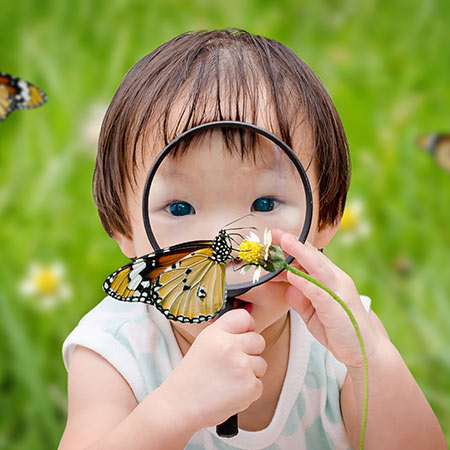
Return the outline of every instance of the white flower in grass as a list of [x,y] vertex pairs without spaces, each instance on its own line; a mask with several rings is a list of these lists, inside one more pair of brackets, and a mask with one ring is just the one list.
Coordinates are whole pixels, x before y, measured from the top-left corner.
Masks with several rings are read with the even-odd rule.
[[54,263],[46,266],[36,263],[32,263],[29,267],[27,275],[20,285],[20,292],[26,296],[30,297],[34,297],[38,299],[38,306],[42,309],[49,309],[61,302],[67,301],[71,294],[71,290],[68,285],[64,282],[64,277],[65,269],[63,264],[59,262]]
[[366,237],[370,232],[370,225],[365,218],[364,213],[364,205],[361,199],[352,199],[346,206],[341,221],[339,229],[339,238],[342,243],[346,245],[351,245],[358,239]]
[[250,236],[246,236],[246,238],[240,245],[238,249],[239,258],[247,264],[241,269],[240,273],[244,274],[249,270],[251,266],[255,266],[253,277],[253,283],[258,282],[261,275],[262,267],[268,261],[269,251],[272,241],[271,231],[265,228],[263,240],[263,245],[261,244],[258,236],[254,233],[250,231]]

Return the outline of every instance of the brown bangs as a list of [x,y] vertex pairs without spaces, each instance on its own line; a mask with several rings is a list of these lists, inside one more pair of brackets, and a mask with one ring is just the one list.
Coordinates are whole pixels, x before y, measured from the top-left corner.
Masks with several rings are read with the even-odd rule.
[[[337,221],[342,213],[349,184],[350,168],[347,142],[341,122],[329,96],[311,69],[288,48],[276,41],[235,29],[228,30],[187,32],[162,45],[136,63],[125,76],[112,100],[103,122],[99,140],[99,147],[94,175],[94,196],[103,225],[110,236],[117,233],[128,235],[130,230],[126,201],[126,191],[136,183],[136,173],[142,161],[146,167],[164,147],[179,134],[205,122],[224,120],[242,121],[260,125],[277,135],[299,154],[301,146],[292,140],[295,131],[302,127],[312,145],[309,152],[317,169],[320,200],[319,209],[319,228]],[[223,134],[230,150],[239,141],[241,155],[254,147],[255,135],[230,129]]]

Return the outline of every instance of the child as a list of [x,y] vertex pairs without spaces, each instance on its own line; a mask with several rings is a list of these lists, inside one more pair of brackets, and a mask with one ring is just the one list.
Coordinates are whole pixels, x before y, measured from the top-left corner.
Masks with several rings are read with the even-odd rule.
[[[331,297],[304,279],[284,273],[240,296],[246,307],[233,309],[211,323],[189,324],[168,321],[156,308],[142,303],[124,303],[107,297],[82,319],[63,345],[64,360],[69,372],[69,411],[67,425],[60,444],[61,449],[278,449],[345,449],[358,447],[363,401],[363,362],[355,331],[343,310]],[[274,230],[274,239],[304,270],[336,292],[348,304],[360,326],[367,353],[369,368],[369,409],[365,443],[367,449],[445,449],[445,442],[436,417],[375,314],[369,310],[369,299],[359,296],[351,279],[321,253],[336,232],[344,207],[349,181],[349,161],[344,131],[329,96],[311,70],[290,50],[278,42],[237,30],[185,33],[162,45],[137,63],[125,76],[109,107],[102,126],[94,182],[95,198],[103,225],[129,259],[152,252],[145,233],[140,206],[146,174],[154,158],[173,137],[201,123],[224,119],[251,122],[273,132],[293,148],[306,168],[312,186],[315,210],[307,245],[303,245],[290,234]],[[238,412],[240,433],[234,438],[219,438],[215,433],[215,426]],[[211,133],[210,138],[199,143],[198,151],[222,146],[221,134]],[[219,177],[228,170],[222,160],[207,168]],[[183,202],[181,214],[195,219],[194,213]],[[225,224],[223,217],[216,217],[216,231]],[[217,189],[232,189],[227,184],[217,182]],[[239,200],[230,190],[230,201]]]

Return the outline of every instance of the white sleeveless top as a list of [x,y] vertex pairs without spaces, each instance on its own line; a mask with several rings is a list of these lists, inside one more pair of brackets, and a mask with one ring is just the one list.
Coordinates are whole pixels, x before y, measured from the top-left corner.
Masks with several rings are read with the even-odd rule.
[[[311,335],[299,315],[291,310],[290,315],[290,347],[288,368],[278,403],[272,421],[265,429],[258,431],[240,430],[238,435],[232,438],[217,437],[214,427],[202,429],[193,435],[185,448],[189,450],[238,449],[305,450],[349,449],[349,445],[341,415],[340,404],[340,393],[347,371],[345,366],[334,358],[332,354]],[[168,320],[156,309],[142,303],[126,303],[107,297],[86,315],[63,343],[63,360],[68,371],[73,352],[78,344],[99,354],[118,370],[130,386],[139,403],[162,383],[181,360],[182,356]],[[370,298],[361,297],[366,309],[370,309]]]

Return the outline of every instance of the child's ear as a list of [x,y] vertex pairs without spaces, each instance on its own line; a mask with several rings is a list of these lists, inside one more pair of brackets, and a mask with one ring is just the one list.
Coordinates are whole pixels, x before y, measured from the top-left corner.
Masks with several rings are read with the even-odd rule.
[[321,249],[325,248],[329,243],[334,236],[338,229],[340,224],[340,220],[333,224],[328,224],[319,231],[317,231],[315,235],[312,243],[316,248]]
[[135,257],[136,257],[136,253],[132,237],[129,235],[117,234],[113,234],[113,238],[118,244],[121,250],[127,257],[131,259]]

